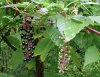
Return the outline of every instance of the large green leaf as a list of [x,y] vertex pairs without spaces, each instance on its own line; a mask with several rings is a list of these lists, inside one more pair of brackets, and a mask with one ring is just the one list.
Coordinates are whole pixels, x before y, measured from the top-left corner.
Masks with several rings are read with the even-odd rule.
[[54,46],[53,42],[48,38],[43,38],[37,45],[34,52],[35,56],[40,55],[42,61],[44,61],[46,57],[47,56],[49,51],[50,51],[50,48],[51,50]]
[[10,43],[17,48],[21,47],[20,46],[20,41],[17,37],[13,36],[9,36],[7,37]]
[[100,24],[100,16],[89,16],[90,19],[94,22],[96,22]]
[[14,68],[15,68],[20,64],[22,63],[24,57],[22,56],[24,56],[22,50],[23,49],[17,49],[17,51],[13,52],[13,54],[11,58],[8,63],[9,68],[13,69]]
[[62,39],[58,38],[62,36],[61,35],[59,31],[59,30],[53,27],[48,27],[46,32],[44,34],[45,37],[49,37],[54,43],[55,45],[59,46],[61,46],[59,45],[64,43]]
[[66,41],[69,41],[73,39],[76,35],[78,33],[83,29],[84,29],[85,26],[89,26],[87,25],[94,23],[87,17],[86,17],[78,15],[71,17],[64,17],[60,15],[57,15],[57,26],[59,29],[59,30],[63,36],[64,38],[65,36]]
[[100,60],[100,53],[97,48],[96,46],[93,46],[89,47],[85,53],[85,58],[84,67],[97,61]]

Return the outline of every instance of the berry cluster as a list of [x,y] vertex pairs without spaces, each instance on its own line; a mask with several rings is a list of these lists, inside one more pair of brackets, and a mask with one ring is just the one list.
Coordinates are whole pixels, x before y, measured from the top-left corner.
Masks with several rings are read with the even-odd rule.
[[69,62],[70,58],[68,55],[68,48],[65,46],[59,47],[61,48],[61,52],[60,50],[59,54],[58,67],[60,73],[64,73],[64,71],[68,69],[67,66]]
[[27,61],[31,60],[34,56],[32,55],[35,53],[31,52],[34,50],[34,38],[31,36],[33,36],[32,31],[32,27],[33,29],[32,24],[32,17],[26,16],[22,19],[24,20],[21,22],[21,28],[19,29],[23,32],[20,34],[22,40],[24,41],[22,42],[23,48],[22,49],[24,50],[23,54],[24,52],[25,59],[23,60]]

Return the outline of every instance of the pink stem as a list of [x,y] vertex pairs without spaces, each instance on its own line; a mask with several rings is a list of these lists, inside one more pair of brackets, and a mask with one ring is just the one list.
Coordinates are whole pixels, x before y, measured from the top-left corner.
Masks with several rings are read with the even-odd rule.
[[96,30],[89,27],[85,27],[88,31],[96,33],[98,35],[100,35],[100,32]]

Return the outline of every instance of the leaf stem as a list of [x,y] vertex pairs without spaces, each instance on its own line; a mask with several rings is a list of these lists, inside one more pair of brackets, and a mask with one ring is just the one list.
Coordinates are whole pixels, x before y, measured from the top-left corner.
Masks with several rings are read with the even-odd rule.
[[88,31],[96,33],[98,35],[100,35],[100,32],[94,29],[89,27],[85,27]]

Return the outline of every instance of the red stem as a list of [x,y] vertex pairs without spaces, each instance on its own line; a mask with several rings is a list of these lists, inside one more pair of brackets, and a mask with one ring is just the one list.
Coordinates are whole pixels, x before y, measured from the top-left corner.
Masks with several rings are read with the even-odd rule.
[[96,33],[98,35],[100,35],[100,32],[96,30],[89,27],[85,27],[88,31]]

